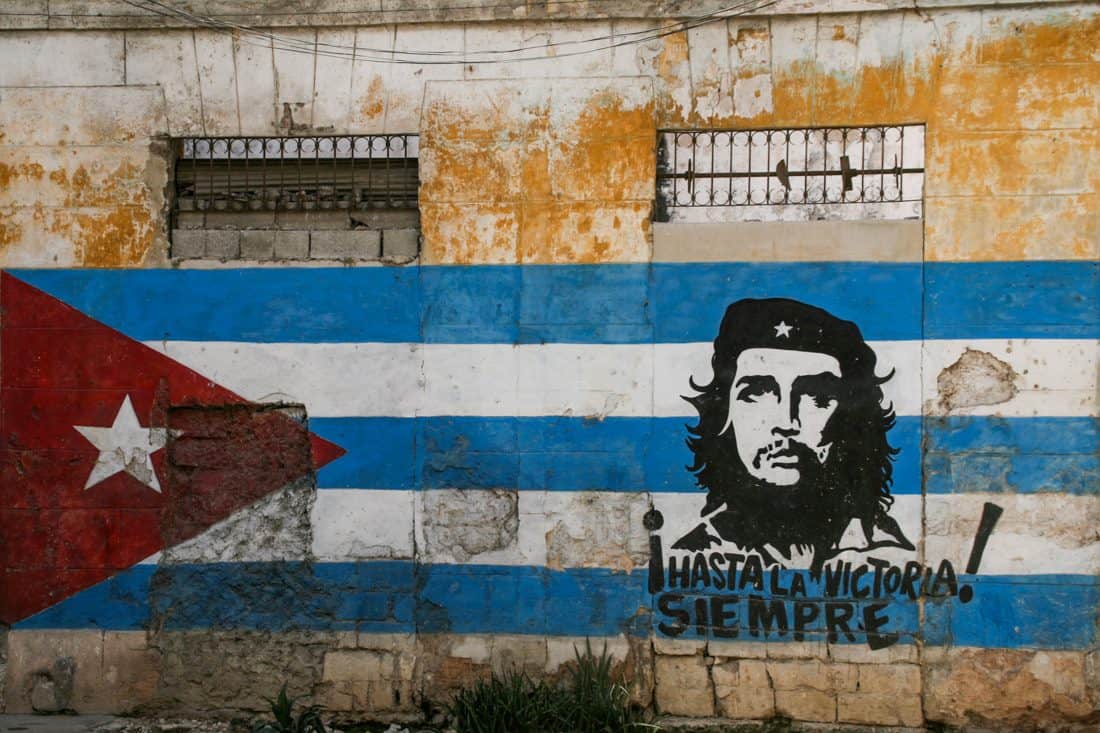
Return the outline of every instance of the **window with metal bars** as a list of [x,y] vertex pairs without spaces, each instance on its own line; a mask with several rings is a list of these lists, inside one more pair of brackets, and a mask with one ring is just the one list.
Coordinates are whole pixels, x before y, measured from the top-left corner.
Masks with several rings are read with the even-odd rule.
[[256,259],[367,259],[415,257],[418,247],[418,136],[414,134],[272,137],[190,137],[176,140],[172,256],[179,258]]
[[924,125],[897,125],[885,126],[735,130],[696,129],[659,131],[656,212],[657,221],[710,221],[919,218],[922,214],[924,171]]

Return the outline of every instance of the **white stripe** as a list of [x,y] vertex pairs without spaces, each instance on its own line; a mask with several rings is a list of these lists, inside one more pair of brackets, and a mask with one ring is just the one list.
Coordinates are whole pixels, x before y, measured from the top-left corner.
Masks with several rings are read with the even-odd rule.
[[[413,530],[416,556],[421,562],[611,568],[621,570],[646,567],[649,554],[648,535],[641,521],[651,502],[665,517],[660,533],[665,550],[699,523],[702,495],[607,492],[518,491],[518,527],[503,531],[498,508],[503,492],[481,490],[373,491],[353,490],[319,490],[313,513],[313,551],[317,560],[334,562],[381,558],[414,557]],[[1005,510],[988,542],[980,568],[980,574],[1095,574],[1100,571],[1100,540],[1093,531],[1100,516],[1100,497],[1059,494],[990,494],[930,495],[923,508],[926,531],[922,559],[930,565],[948,558],[960,574],[966,566],[984,502],[993,502]],[[920,546],[923,504],[919,495],[898,495],[890,512],[909,539]],[[902,564],[917,557],[917,553],[892,548],[869,553],[878,558]],[[866,554],[852,552],[840,558],[865,563]],[[844,544],[856,544],[860,538],[851,530]],[[430,512],[425,512],[425,501],[431,502]]]
[[[1052,416],[1098,416],[1100,411],[1096,381],[1100,366],[1100,340],[989,339],[970,341],[946,340],[927,340],[923,346],[923,393],[925,397],[925,414],[934,415],[952,414],[991,415],[1010,417]],[[949,366],[957,364],[967,350],[978,352],[957,366],[975,402],[989,402],[970,406],[958,406],[959,396],[945,402],[941,387],[949,388],[951,377]],[[1012,388],[1006,392],[1002,374],[1006,371]],[[1013,390],[1016,394],[1005,401],[996,401],[1008,396]]]
[[377,559],[405,559],[414,557],[413,531],[416,492],[407,490],[387,491],[383,490],[327,489],[318,491],[311,513],[313,536],[312,552],[316,560],[323,562],[338,562]]
[[[688,381],[693,375],[698,384],[710,381],[711,344],[603,345],[563,344],[525,345],[239,343],[235,342],[168,342],[146,342],[150,346],[248,399],[260,402],[290,401],[303,403],[312,417],[452,415],[465,416],[537,416],[541,415],[693,417],[694,411],[680,396],[692,394]],[[1096,340],[986,340],[978,341],[926,341],[871,342],[879,356],[879,374],[896,373],[882,388],[898,415],[920,415],[922,400],[928,414],[944,414],[938,389],[938,376],[969,348],[984,352],[1011,366],[1016,396],[996,404],[953,409],[954,414],[994,414],[1008,417],[1051,416],[1094,416],[1100,414],[1095,380],[1100,364],[1100,346]]]

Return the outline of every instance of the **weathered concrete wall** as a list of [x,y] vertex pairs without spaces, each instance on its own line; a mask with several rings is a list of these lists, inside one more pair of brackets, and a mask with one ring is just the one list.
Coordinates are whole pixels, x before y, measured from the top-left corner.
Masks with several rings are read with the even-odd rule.
[[[546,44],[650,29],[663,14],[641,3],[566,22],[582,3],[525,8],[526,14],[436,18],[435,10],[317,4],[281,34],[314,49],[353,49],[353,56],[288,52],[282,45],[122,16],[80,17],[92,3],[28,3],[0,35],[0,267],[17,269],[2,280],[2,524],[5,535],[6,711],[254,711],[282,682],[339,713],[404,717],[477,677],[516,666],[553,676],[585,637],[605,638],[632,678],[636,700],[672,714],[894,725],[1095,726],[1097,569],[1097,303],[1100,16],[1089,4],[935,7],[789,4],[655,40],[569,56]],[[674,547],[699,521],[703,502],[683,442],[697,412],[679,397],[710,381],[711,343],[729,303],[778,296],[799,299],[857,324],[876,355],[885,398],[896,414],[893,504],[868,521],[895,541],[838,555],[856,571],[872,557],[899,570],[931,568],[922,591],[827,592],[808,579],[806,624],[795,637],[793,604],[767,626],[748,594],[776,602],[809,565],[778,547],[786,573],[754,580],[743,565],[735,602],[706,576],[734,578],[729,559]],[[422,254],[410,267],[298,267],[275,256],[255,270],[171,261],[167,239],[170,136],[420,132]],[[925,123],[923,220],[652,225],[658,129]],[[122,420],[127,395],[143,444],[100,483],[88,478],[104,458],[86,436]],[[373,59],[423,49],[465,49],[469,64],[392,64]],[[301,414],[253,423],[245,403],[303,404],[313,452],[309,462]],[[1003,509],[977,570],[965,570],[985,504]],[[706,566],[647,587],[656,539],[669,559]],[[538,61],[486,64],[484,50],[541,45]],[[780,347],[807,326],[786,316],[762,322]],[[267,447],[253,462],[229,457],[225,451]],[[27,589],[64,575],[53,596]]]
[[[706,0],[605,0],[599,3],[559,2],[552,0],[464,0],[460,3],[448,3],[435,0],[313,0],[307,3],[274,0],[259,7],[249,0],[182,0],[170,7],[182,12],[171,13],[159,8],[143,9],[123,0],[10,0],[8,13],[0,17],[0,29],[196,28],[210,25],[210,21],[260,27],[330,26],[473,21],[542,21],[587,20],[595,18],[630,19],[653,19],[694,17],[714,12],[718,6]],[[781,15],[921,9],[982,5],[971,0],[872,0],[831,0],[825,5],[805,0],[782,0],[770,4],[752,3],[752,12],[767,15]],[[1054,5],[1066,0],[1000,0],[999,5]]]

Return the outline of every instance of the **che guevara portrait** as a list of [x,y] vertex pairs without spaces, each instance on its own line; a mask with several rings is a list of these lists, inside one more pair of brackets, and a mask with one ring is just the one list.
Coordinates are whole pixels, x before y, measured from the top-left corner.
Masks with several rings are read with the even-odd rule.
[[[695,460],[689,468],[698,486],[706,492],[699,523],[672,543],[671,549],[697,552],[716,547],[734,547],[760,555],[765,563],[820,571],[829,559],[846,550],[866,551],[882,547],[915,548],[891,515],[894,449],[888,435],[896,420],[891,404],[885,404],[882,387],[893,375],[878,375],[876,355],[854,323],[836,317],[821,309],[789,298],[741,299],[727,307],[714,343],[711,382],[689,382],[694,394],[685,396],[698,413],[698,422],[689,428],[688,444]],[[842,539],[854,522],[863,541],[855,546],[842,546]]]

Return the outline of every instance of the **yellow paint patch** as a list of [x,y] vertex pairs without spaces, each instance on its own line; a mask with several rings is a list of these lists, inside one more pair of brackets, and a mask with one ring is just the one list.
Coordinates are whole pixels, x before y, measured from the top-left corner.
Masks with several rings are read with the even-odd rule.
[[991,20],[986,31],[997,36],[982,43],[979,52],[980,63],[1005,64],[1062,63],[1084,63],[1096,61],[1100,42],[1100,15],[1084,18],[1071,16],[1055,17],[1048,23],[1014,22],[1010,16]]
[[435,145],[421,151],[420,167],[421,183],[420,196],[424,202],[477,202],[498,203],[518,200],[522,197],[525,155],[524,145],[520,143],[473,142],[459,140],[443,145]]
[[144,204],[147,197],[142,178],[143,171],[131,162],[123,161],[112,170],[106,171],[100,166],[95,166],[93,176],[84,165],[77,166],[71,176],[62,168],[50,173],[50,180],[65,191],[64,207],[88,207],[109,206],[121,204]]
[[123,267],[141,264],[152,245],[155,229],[151,216],[145,209],[138,207],[120,206],[102,213],[89,213],[77,212],[65,223],[55,222],[55,233],[65,232],[71,239],[76,247],[79,259],[85,267]]
[[366,93],[359,103],[359,111],[362,118],[367,119],[374,119],[382,116],[385,110],[385,96],[384,81],[382,77],[377,75],[373,77],[368,85]]
[[[954,133],[940,129],[929,134],[925,193],[930,196],[943,195],[989,196],[994,195],[1050,195],[1084,193],[1099,190],[1100,162],[1100,130],[1053,130],[997,132],[968,132]],[[1087,151],[1081,155],[1065,155],[1064,150]]]
[[1091,259],[1100,257],[1100,242],[1095,235],[1100,229],[1100,194],[1074,196],[927,197],[925,208],[925,259],[969,261],[1031,259]]
[[634,105],[603,89],[582,104],[574,119],[550,119],[547,100],[525,105],[501,103],[490,115],[518,115],[501,121],[507,133],[486,138],[489,129],[454,128],[452,119],[443,128],[433,128],[432,144],[423,146],[421,169],[421,214],[425,262],[452,263],[501,262],[584,262],[643,261],[649,257],[648,229],[656,163],[654,114],[652,104]]
[[958,67],[946,72],[929,110],[929,124],[961,130],[1001,130],[1088,127],[1096,126],[1098,109],[1095,91],[1100,85],[1100,64],[1075,65],[1053,64],[1046,65]]
[[34,162],[11,165],[0,162],[0,190],[7,188],[15,181],[19,179],[30,181],[36,181],[41,180],[44,174],[44,168],[39,164]]
[[428,101],[424,118],[421,200],[426,262],[586,262],[643,261],[649,256],[648,211],[654,188],[655,127],[746,127],[923,123],[927,124],[926,256],[932,259],[1086,258],[1096,256],[1098,173],[1097,164],[1100,66],[1093,55],[1099,46],[1097,18],[1006,27],[990,20],[979,42],[975,14],[943,19],[933,35],[925,23],[903,40],[904,53],[887,54],[857,66],[854,25],[822,24],[817,40],[829,50],[830,71],[807,59],[771,69],[767,26],[741,27],[730,41],[735,47],[731,75],[735,105],[721,105],[703,88],[711,76],[692,83],[686,34],[668,36],[653,62],[657,95],[652,105],[636,105],[601,93],[580,106],[574,119],[561,120],[564,105],[515,81],[489,83]]
[[667,120],[667,126],[683,126],[689,124],[692,118],[693,110],[690,90],[691,86],[688,37],[686,33],[677,33],[664,37],[661,50],[656,59],[655,68],[661,92],[658,102],[662,119]]
[[624,110],[619,102],[607,106],[589,105],[564,137],[559,138],[550,155],[549,171],[555,197],[564,199],[619,201],[640,199],[647,200],[653,198],[656,158],[653,107],[647,106]]
[[424,144],[440,144],[453,140],[511,142],[536,139],[545,135],[548,127],[549,110],[545,102],[532,102],[523,95],[522,85],[501,81],[497,86],[486,85],[477,96],[457,98],[445,97],[432,99],[425,106],[421,137]]
[[[736,105],[730,118],[707,121],[716,127],[833,126],[872,124],[927,123],[926,256],[931,259],[999,259],[1088,258],[1098,256],[1100,161],[1098,132],[1100,112],[1095,89],[1100,88],[1100,16],[1082,18],[1052,10],[1049,21],[1012,22],[1013,11],[1005,10],[1001,19],[988,19],[981,41],[967,38],[976,26],[947,21],[939,25],[940,44],[915,50],[910,40],[906,55],[885,56],[871,63],[828,73],[812,61],[797,61],[770,70],[771,105]],[[681,127],[701,119],[697,109],[680,110],[677,104],[690,84],[675,64],[666,61],[658,106],[660,127]],[[840,25],[820,28],[820,43],[848,42],[853,35]],[[751,48],[766,42],[739,30],[734,42],[740,55],[752,56]],[[762,71],[750,62],[732,68],[735,79],[754,78]],[[680,59],[682,40],[666,40],[668,60]]]
[[22,237],[23,232],[22,228],[15,220],[14,215],[0,212],[0,248],[19,241]]
[[650,228],[651,208],[649,203],[637,202],[617,206],[601,202],[529,204],[523,207],[520,233],[519,262],[544,264],[557,263],[600,263],[630,261],[646,261],[649,257],[647,235]]
[[510,264],[516,262],[516,252],[519,223],[518,207],[514,205],[485,204],[421,203],[421,228],[425,244],[422,256],[424,264]]

